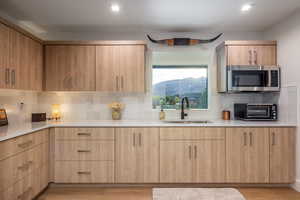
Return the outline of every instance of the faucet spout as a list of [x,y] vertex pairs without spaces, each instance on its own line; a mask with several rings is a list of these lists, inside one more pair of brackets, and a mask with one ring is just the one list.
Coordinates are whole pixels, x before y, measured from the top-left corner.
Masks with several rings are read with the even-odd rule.
[[184,108],[184,102],[186,102],[186,108],[189,108],[190,107],[188,97],[183,97],[181,103],[181,120],[182,120],[186,119],[184,118],[189,114],[185,113]]

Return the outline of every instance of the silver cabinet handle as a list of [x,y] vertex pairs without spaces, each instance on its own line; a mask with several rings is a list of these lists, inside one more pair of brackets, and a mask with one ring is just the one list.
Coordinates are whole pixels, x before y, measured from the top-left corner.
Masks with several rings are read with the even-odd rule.
[[258,62],[257,61],[257,51],[254,51],[254,56],[255,58],[254,63],[256,66]]
[[119,78],[120,77],[116,76],[116,90],[119,91]]
[[276,133],[272,132],[272,146],[276,145],[276,141],[275,134]]
[[137,145],[136,144],[135,133],[133,133],[133,146]]
[[139,146],[143,145],[142,144],[142,136],[140,132],[139,134]]
[[244,132],[244,146],[247,146],[247,134],[248,133]]
[[18,147],[22,148],[26,148],[33,144],[33,141],[31,140],[28,141],[23,143],[18,144]]
[[194,158],[197,159],[197,146],[195,144],[194,149]]
[[9,83],[9,70],[11,69],[6,68],[5,71],[5,82],[7,86]]
[[82,175],[90,175],[92,173],[89,171],[78,171],[77,174]]
[[90,150],[77,150],[78,153],[90,153],[92,151]]
[[249,52],[249,63],[251,66],[252,62],[252,51],[251,50],[247,51]]
[[192,157],[192,148],[193,147],[189,146],[189,158],[191,161]]
[[124,78],[125,77],[121,76],[121,88],[124,89]]
[[78,136],[91,136],[91,133],[77,133]]
[[12,85],[15,85],[16,81],[15,74],[15,70],[12,70],[11,75],[11,81]]
[[253,133],[252,132],[248,133],[250,134],[250,146],[254,145],[253,144]]

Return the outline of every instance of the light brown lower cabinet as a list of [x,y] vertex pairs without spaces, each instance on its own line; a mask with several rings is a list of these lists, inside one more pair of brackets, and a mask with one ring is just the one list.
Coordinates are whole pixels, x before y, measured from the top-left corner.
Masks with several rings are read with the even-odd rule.
[[271,128],[270,131],[270,183],[293,183],[295,180],[295,159],[296,161],[295,152],[295,140],[296,142],[295,129],[293,128]]
[[55,183],[114,183],[114,174],[115,168],[114,164],[115,156],[115,137],[114,128],[55,128],[54,151],[54,174],[54,179]]
[[[10,147],[11,151],[8,157],[3,157],[4,159],[0,160],[0,199],[9,200],[16,200],[20,199],[25,200],[31,200],[47,186],[49,181],[49,149],[48,134],[47,129],[43,131],[39,131],[25,136],[21,136],[17,138],[2,142],[0,142],[0,146],[2,145]],[[4,149],[8,151],[10,149]]]
[[[179,129],[183,133],[179,134],[177,128],[173,128],[175,135],[184,135],[187,131],[189,137],[183,136],[188,140],[161,140],[160,145],[160,182],[163,183],[221,183],[225,182],[225,133],[224,129],[215,128],[217,129],[195,128],[183,128]],[[176,136],[172,136],[168,133],[173,130],[169,128],[161,129],[161,133],[165,135],[165,136],[170,135],[170,137],[162,137],[165,138],[176,138]],[[201,139],[193,139],[194,138],[203,138]],[[211,132],[211,136],[207,133]]]
[[48,165],[45,165],[40,168],[29,174],[14,184],[6,190],[2,191],[0,191],[0,199],[3,200],[31,200],[35,197],[48,186]]
[[269,140],[269,128],[226,128],[226,182],[231,183],[268,183],[269,181]]
[[159,128],[116,128],[116,170],[116,176],[115,181],[118,183],[159,183]]

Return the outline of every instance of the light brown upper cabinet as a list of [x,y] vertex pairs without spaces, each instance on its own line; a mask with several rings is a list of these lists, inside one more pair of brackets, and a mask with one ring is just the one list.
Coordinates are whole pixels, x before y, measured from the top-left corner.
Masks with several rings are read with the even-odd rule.
[[107,45],[108,46],[96,46],[96,91],[117,92],[145,92],[145,45],[115,45],[111,46]]
[[115,163],[116,167],[115,171],[116,175],[116,183],[155,183],[159,182],[159,128],[116,128],[116,158]]
[[227,175],[226,181],[229,183],[269,183],[269,128],[226,128],[226,177]]
[[18,70],[17,79],[18,81],[16,86],[20,89],[29,90],[33,90],[42,91],[43,63],[43,48],[41,44],[19,33],[14,31],[13,33],[13,39],[17,45],[14,47],[12,47],[12,54],[20,58],[12,61]]
[[42,90],[43,49],[42,44],[28,37],[23,34],[0,23],[0,66],[1,74],[0,87],[3,88],[14,89],[37,90]]
[[249,66],[262,65],[264,66],[277,65],[277,43],[274,41],[226,41],[218,46],[217,49],[218,57],[223,57],[224,63],[221,65],[232,65]]
[[65,45],[50,45],[46,46],[45,53],[45,69],[46,75],[45,86],[45,90],[50,91],[95,91],[95,60],[96,62],[95,53],[95,46]]
[[293,183],[295,178],[295,128],[271,128],[270,131],[270,183]]
[[8,70],[8,59],[9,37],[9,28],[4,25],[3,26],[0,22],[0,77],[0,88],[7,88],[9,83]]

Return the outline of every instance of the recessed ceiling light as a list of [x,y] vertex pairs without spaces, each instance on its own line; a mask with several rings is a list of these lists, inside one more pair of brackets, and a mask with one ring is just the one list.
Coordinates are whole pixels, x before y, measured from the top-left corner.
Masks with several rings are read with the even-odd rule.
[[241,9],[242,12],[246,12],[249,11],[253,8],[254,4],[252,3],[246,3],[248,4],[244,4]]
[[120,11],[120,7],[117,3],[113,3],[111,6],[111,10],[116,13]]

